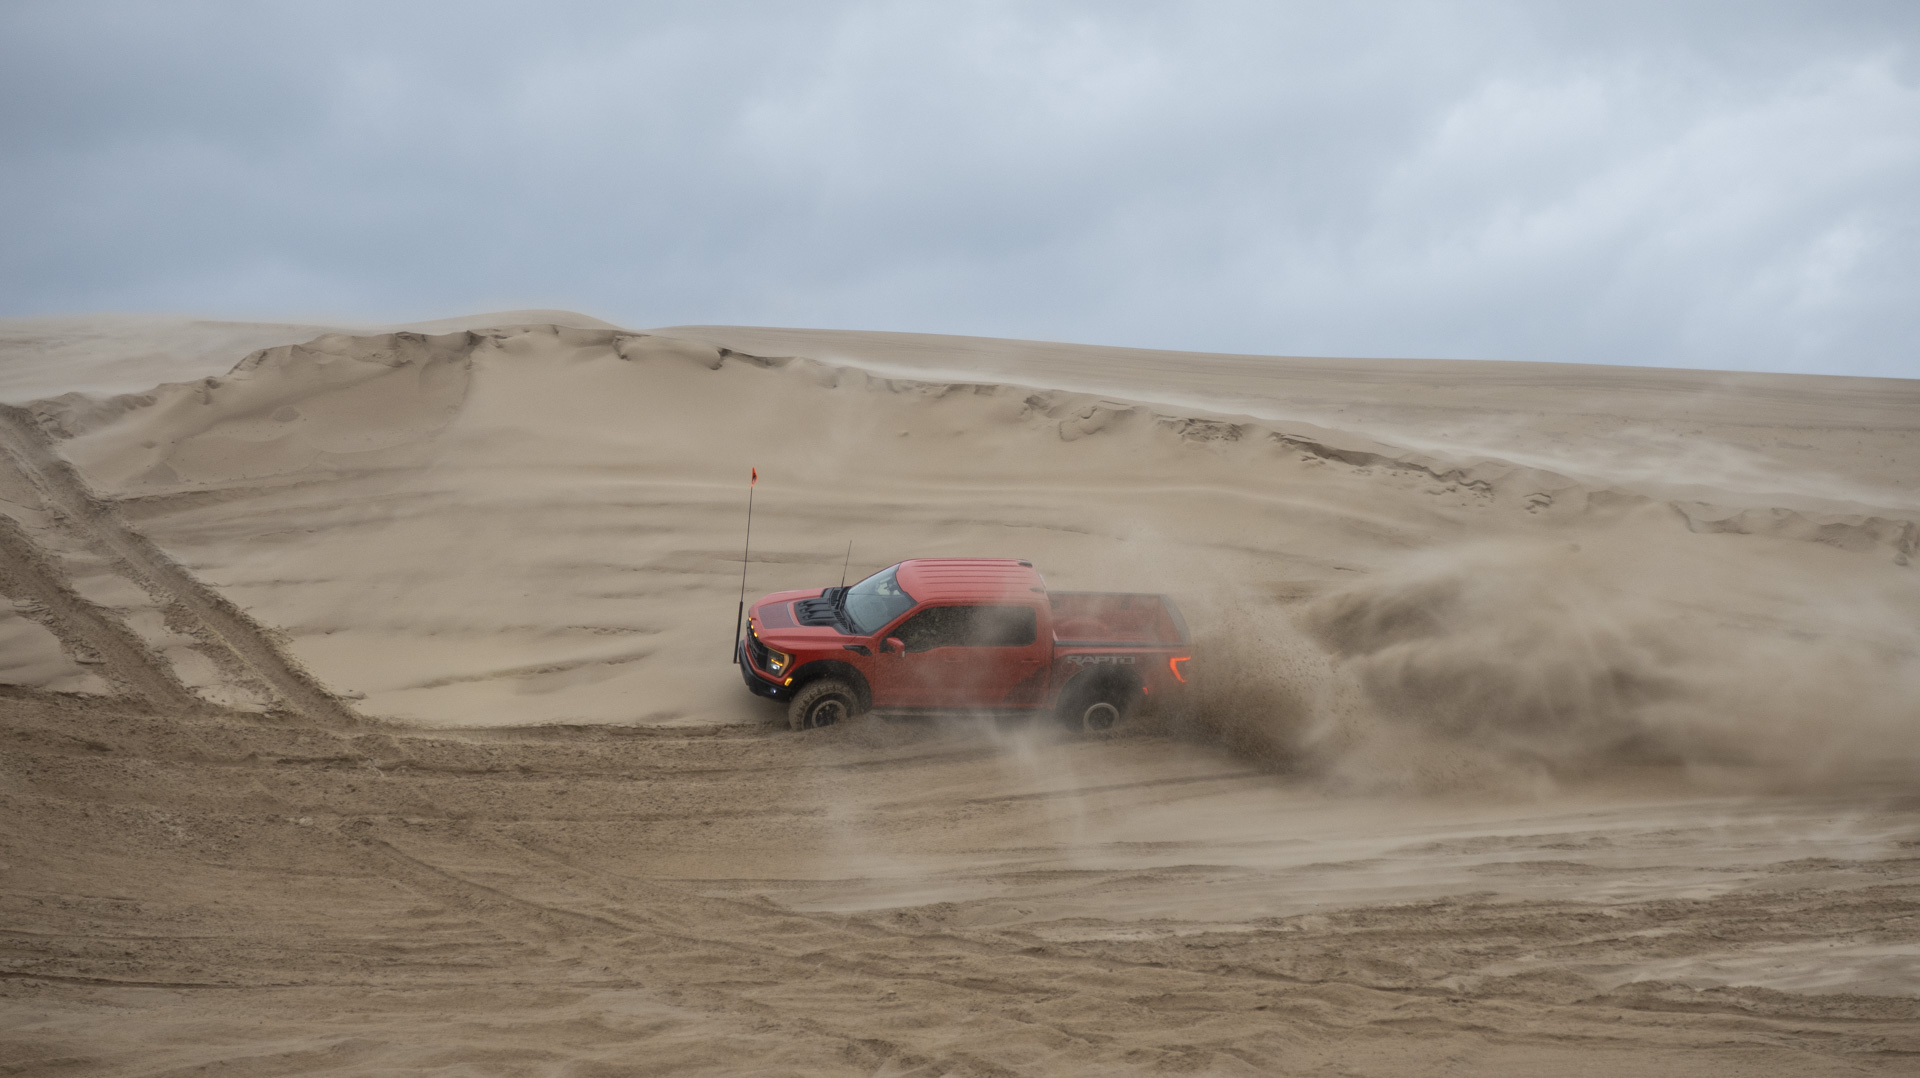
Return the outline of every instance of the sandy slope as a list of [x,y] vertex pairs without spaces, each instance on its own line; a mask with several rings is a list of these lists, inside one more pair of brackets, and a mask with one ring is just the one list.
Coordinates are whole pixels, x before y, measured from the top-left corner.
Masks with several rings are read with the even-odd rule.
[[[0,415],[0,585],[19,615],[0,625],[9,752],[0,763],[0,886],[10,926],[0,970],[0,1062],[26,1071],[303,1073],[437,1067],[471,1072],[990,1073],[1905,1072],[1920,1047],[1920,923],[1915,886],[1920,678],[1920,384],[1518,365],[1251,359],[909,336],[699,327],[645,335],[563,316],[304,340],[298,327],[135,326],[0,333],[0,374],[44,399]],[[739,687],[728,661],[747,467],[759,467],[752,591],[833,582],[850,538],[855,574],[916,553],[1029,556],[1056,586],[1161,588],[1179,596],[1204,641],[1197,707],[1102,741],[1070,741],[1043,724],[882,723],[796,736]],[[166,368],[179,383],[113,396],[127,379]],[[221,340],[263,348],[214,378]],[[44,369],[66,347],[70,382]]]

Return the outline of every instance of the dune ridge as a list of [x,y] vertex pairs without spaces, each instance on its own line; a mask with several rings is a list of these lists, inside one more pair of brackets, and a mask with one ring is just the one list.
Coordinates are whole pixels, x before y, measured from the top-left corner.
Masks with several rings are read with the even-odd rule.
[[803,354],[911,376],[1021,381],[1096,394],[1112,394],[1385,436],[1397,446],[1445,448],[1454,455],[1477,453],[1567,471],[1587,479],[1630,479],[1638,486],[1683,494],[1687,486],[1704,487],[1723,499],[1755,488],[1762,497],[1831,498],[1913,509],[1920,484],[1913,435],[1920,426],[1920,381],[1477,360],[1409,360],[1212,354],[905,333],[690,326],[661,331],[766,354]]
[[[797,365],[809,376],[839,386],[849,374],[864,377],[864,388],[913,393],[990,392],[1015,395],[1053,421],[1063,442],[1095,434],[1120,418],[1141,414],[1190,441],[1232,441],[1261,437],[1320,459],[1359,468],[1377,467],[1481,491],[1511,493],[1526,488],[1531,510],[1548,509],[1557,493],[1582,508],[1588,499],[1665,501],[1697,531],[1782,535],[1857,549],[1884,545],[1901,557],[1915,553],[1920,511],[1835,501],[1835,511],[1821,512],[1781,505],[1755,505],[1745,496],[1729,504],[1645,494],[1630,484],[1598,484],[1498,457],[1415,449],[1381,442],[1363,433],[1162,402],[988,380],[905,377],[851,360],[837,362],[798,356],[765,357],[714,345],[710,361],[700,340],[622,330],[583,316],[564,323],[505,324],[488,333],[455,328],[438,335],[426,331],[485,319],[477,315],[381,334],[328,334],[306,343],[256,350],[219,377],[108,397],[76,392],[31,404],[45,429],[60,439],[80,436],[129,411],[198,395],[203,404],[233,376],[258,370],[285,381],[284,396],[288,402],[342,389],[299,368],[310,356],[325,355],[418,371],[433,378],[441,364],[456,363],[498,332],[547,332],[577,348],[601,344],[625,358],[629,342],[655,341],[654,349],[690,357],[715,369],[729,359],[762,367]],[[1725,385],[1751,379],[1771,394],[1790,398],[1792,380],[1829,381],[1831,376],[1739,375],[1646,368],[1575,368],[1566,389],[1608,373],[1676,380],[1681,385]],[[1394,361],[1394,369],[1424,366],[1507,367],[1466,361]],[[1537,376],[1560,374],[1563,368],[1542,364],[1514,364]],[[1908,395],[1919,392],[1894,379],[1837,379],[1842,382],[1885,382]],[[433,431],[409,429],[397,437],[430,438]],[[1223,357],[1283,362],[1279,357]],[[451,415],[457,403],[433,405]]]

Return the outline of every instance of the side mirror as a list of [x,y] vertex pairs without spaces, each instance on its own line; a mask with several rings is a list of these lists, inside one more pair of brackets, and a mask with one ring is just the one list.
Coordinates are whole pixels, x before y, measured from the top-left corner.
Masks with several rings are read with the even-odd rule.
[[904,653],[905,649],[904,643],[898,637],[888,637],[884,643],[883,650],[890,653]]

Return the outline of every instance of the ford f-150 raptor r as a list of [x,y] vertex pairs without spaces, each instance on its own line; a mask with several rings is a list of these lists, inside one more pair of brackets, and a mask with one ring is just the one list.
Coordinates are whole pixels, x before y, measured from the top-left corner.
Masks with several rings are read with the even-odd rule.
[[1024,559],[942,559],[906,560],[850,586],[774,593],[756,601],[736,650],[744,680],[753,693],[789,704],[789,724],[798,730],[829,725],[874,709],[892,712],[947,710],[1054,713],[1077,730],[1106,731],[1148,701],[1177,704],[1189,676],[1190,636],[1176,605],[1162,594],[1048,592],[1040,574]]

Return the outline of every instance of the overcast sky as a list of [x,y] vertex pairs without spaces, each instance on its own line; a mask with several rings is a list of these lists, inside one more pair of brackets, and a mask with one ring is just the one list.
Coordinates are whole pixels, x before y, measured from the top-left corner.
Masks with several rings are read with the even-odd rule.
[[117,311],[398,321],[515,307],[566,307],[632,326],[727,323],[928,331],[1235,352],[1585,361],[1920,377],[1920,3],[1236,3],[103,3],[8,0],[0,8],[0,314]]

